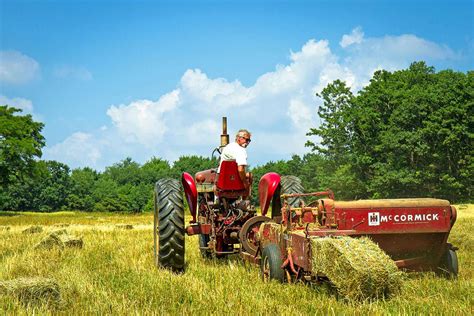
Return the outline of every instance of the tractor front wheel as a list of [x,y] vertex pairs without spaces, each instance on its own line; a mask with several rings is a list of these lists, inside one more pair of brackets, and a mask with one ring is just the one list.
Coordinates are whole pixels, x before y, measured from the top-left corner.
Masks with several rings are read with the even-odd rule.
[[280,249],[277,244],[269,244],[263,248],[261,260],[261,272],[263,281],[267,282],[271,280],[277,280],[281,282],[284,282],[285,275],[285,271],[281,267],[283,262],[282,261],[281,253]]
[[176,272],[180,272],[184,270],[185,238],[184,215],[184,206],[181,185],[178,180],[172,179],[161,179],[156,183],[155,190],[154,230],[154,253],[156,266],[159,266],[170,269]]

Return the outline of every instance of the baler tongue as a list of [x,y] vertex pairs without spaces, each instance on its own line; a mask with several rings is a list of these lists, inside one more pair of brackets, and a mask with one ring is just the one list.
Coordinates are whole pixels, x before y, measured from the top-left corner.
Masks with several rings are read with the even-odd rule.
[[323,238],[317,237],[312,237],[311,242],[312,257],[311,260],[313,275],[319,275],[324,274],[336,287],[339,294],[343,297],[350,300],[361,300],[387,297],[400,291],[402,280],[402,273],[398,270],[396,265],[392,259],[373,242],[368,238],[364,237],[360,238],[342,237],[327,237]]

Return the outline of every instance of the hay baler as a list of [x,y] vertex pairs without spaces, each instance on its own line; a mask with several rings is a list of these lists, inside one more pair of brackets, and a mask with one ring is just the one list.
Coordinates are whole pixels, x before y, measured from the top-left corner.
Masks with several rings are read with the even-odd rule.
[[[268,173],[261,178],[259,185],[261,212],[265,214],[272,203],[272,220],[262,224],[258,229],[256,241],[262,255],[258,258],[264,278],[283,280],[300,279],[312,280],[318,277],[314,272],[312,265],[313,252],[311,239],[344,236],[356,238],[368,237],[378,245],[395,263],[398,268],[408,271],[433,271],[446,276],[456,276],[458,272],[457,249],[447,242],[450,231],[456,220],[456,209],[446,200],[428,198],[414,199],[393,199],[346,201],[335,201],[332,191],[308,193],[302,193],[302,186],[296,177],[282,177],[275,173]],[[304,200],[313,200],[306,204]]]
[[[310,242],[316,238],[347,236],[356,238],[368,236],[393,260],[398,268],[413,271],[435,271],[448,276],[458,275],[456,248],[447,243],[449,233],[456,219],[456,209],[445,200],[433,199],[402,199],[353,201],[349,202],[335,201],[332,191],[305,193],[298,178],[291,176],[281,176],[275,173],[268,173],[260,179],[258,189],[261,211],[261,215],[257,214],[255,207],[241,197],[251,195],[240,179],[235,161],[224,161],[220,167],[220,174],[216,168],[199,172],[194,177],[185,172],[180,181],[173,179],[163,179],[158,181],[155,188],[154,253],[156,265],[178,271],[184,270],[185,235],[199,235],[199,247],[203,257],[221,257],[232,254],[238,254],[245,260],[260,264],[264,279],[292,280],[296,279],[313,280],[320,277],[312,267],[313,250]],[[184,215],[183,189],[192,217],[190,224],[185,228]],[[227,123],[224,117],[221,139],[221,148],[228,143]],[[271,206],[271,216],[266,216]]]

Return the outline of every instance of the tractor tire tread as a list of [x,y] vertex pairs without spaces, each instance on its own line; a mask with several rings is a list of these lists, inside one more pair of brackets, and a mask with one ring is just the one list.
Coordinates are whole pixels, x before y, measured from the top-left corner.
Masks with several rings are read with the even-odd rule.
[[155,261],[157,265],[178,272],[184,270],[185,248],[184,206],[183,199],[183,195],[181,185],[178,180],[166,178],[158,181],[155,186],[155,219],[155,248]]
[[[281,194],[289,194],[304,193],[304,187],[303,187],[301,179],[295,176],[289,175],[287,176],[282,176],[281,179]],[[300,201],[305,200],[301,197],[295,197],[291,198],[288,198],[288,203],[289,203],[291,207],[298,207],[300,203]]]

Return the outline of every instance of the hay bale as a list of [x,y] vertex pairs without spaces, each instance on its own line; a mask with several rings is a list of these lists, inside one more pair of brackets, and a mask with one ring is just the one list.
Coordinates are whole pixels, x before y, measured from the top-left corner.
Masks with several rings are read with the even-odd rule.
[[60,248],[64,248],[64,245],[59,236],[53,233],[41,240],[35,247],[35,249],[44,249],[48,250],[52,249],[56,247]]
[[52,234],[59,235],[57,236],[61,235],[68,234],[67,230],[65,229],[58,229],[60,230],[56,230],[51,233]]
[[130,224],[118,224],[117,223],[116,228],[121,229],[130,230],[134,228],[134,226]]
[[55,281],[51,279],[35,277],[36,278],[21,278],[5,281],[0,281],[0,295],[7,295],[15,297],[21,302],[27,305],[32,304],[51,304],[56,305],[60,303],[60,287]]
[[73,235],[69,235],[65,230],[58,230],[60,231],[53,232],[38,243],[35,247],[35,249],[43,249],[50,250],[56,248],[62,249],[66,247],[73,248],[71,247],[79,248],[83,248],[83,241],[81,237],[77,237]]
[[398,269],[394,261],[371,240],[365,237],[361,238],[342,237],[328,238],[311,238],[312,262],[312,270],[313,274],[325,274],[336,287],[339,294],[344,298],[350,300],[360,300],[384,298],[399,293],[402,282],[402,274]]
[[42,226],[34,225],[35,226],[30,226],[30,227],[24,230],[23,231],[22,233],[26,234],[30,234],[39,233],[43,232],[43,230]]
[[62,235],[60,238],[63,243],[65,247],[74,248],[83,248],[83,241],[82,237],[78,237],[73,235]]
[[63,223],[57,223],[59,224],[54,224],[55,227],[69,227],[70,225],[71,224]]

